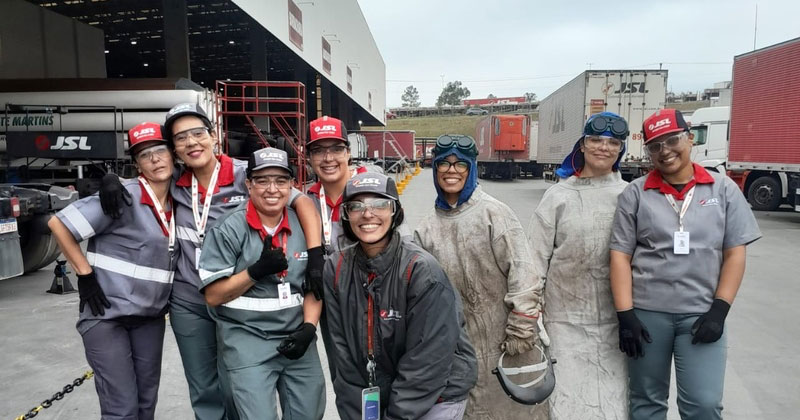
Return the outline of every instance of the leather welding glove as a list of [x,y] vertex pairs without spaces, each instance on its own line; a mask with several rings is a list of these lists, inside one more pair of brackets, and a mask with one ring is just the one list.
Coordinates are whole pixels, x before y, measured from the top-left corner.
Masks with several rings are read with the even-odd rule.
[[515,356],[529,351],[533,349],[537,343],[538,334],[532,337],[526,338],[520,338],[513,336],[506,336],[505,340],[501,344],[501,350],[505,351],[510,356]]
[[104,315],[105,311],[104,308],[110,308],[111,306],[104,293],[98,281],[94,272],[93,271],[85,275],[78,275],[78,289],[80,302],[79,305],[79,310],[82,314],[87,303],[88,303],[93,316]]
[[104,214],[113,218],[117,219],[122,216],[124,208],[123,203],[132,206],[132,199],[131,195],[128,191],[122,184],[118,176],[112,173],[108,173],[103,177],[99,191],[99,197],[101,202],[101,206]]
[[288,268],[288,263],[282,249],[278,247],[274,247],[272,243],[272,235],[267,235],[264,240],[261,255],[257,261],[247,268],[248,273],[251,279],[255,281],[265,281],[270,275],[278,273]]
[[319,301],[323,299],[323,278],[322,274],[325,260],[324,257],[325,252],[323,246],[320,246],[306,250],[308,258],[306,269],[306,278],[303,287],[304,294],[309,293],[313,293],[314,297]]
[[535,324],[530,326],[532,331],[530,329],[522,330],[519,326],[512,324],[508,324],[506,327],[506,336],[504,340],[501,344],[501,350],[506,352],[508,356],[513,356],[524,353],[533,349],[536,345],[540,343],[540,337]]
[[692,326],[691,332],[693,336],[692,344],[703,343],[713,343],[720,339],[724,329],[724,322],[730,308],[730,304],[721,299],[715,299],[713,302],[709,311],[699,317]]
[[645,355],[642,339],[648,343],[653,343],[648,331],[635,314],[633,308],[625,311],[618,311],[617,313],[619,324],[619,342],[620,350],[625,353],[630,357],[637,359]]
[[305,353],[316,335],[316,327],[310,323],[303,323],[298,329],[283,340],[277,348],[278,352],[280,353],[290,360],[296,360],[301,358]]

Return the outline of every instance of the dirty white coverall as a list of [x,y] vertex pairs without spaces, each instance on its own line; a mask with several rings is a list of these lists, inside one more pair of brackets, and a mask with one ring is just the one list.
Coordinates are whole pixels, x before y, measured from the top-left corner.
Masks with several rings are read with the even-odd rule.
[[571,177],[552,186],[545,193],[531,220],[529,230],[536,271],[544,284],[543,320],[551,341],[550,356],[558,360],[555,365],[556,387],[549,399],[552,420],[628,419],[627,361],[619,348],[618,323],[611,293],[609,275],[609,245],[611,229],[618,196],[627,184],[616,171],[608,175],[590,178]]
[[[415,232],[415,241],[437,259],[454,286],[461,293],[468,334],[476,352],[478,367],[478,382],[470,392],[464,419],[497,420],[535,420],[535,413],[543,414],[536,407],[517,404],[507,396],[492,373],[502,352],[500,347],[507,334],[534,341],[539,310],[542,285],[535,276],[530,251],[524,231],[517,217],[508,206],[482,191],[479,185],[468,200],[450,211],[435,207],[434,213],[423,219]],[[534,350],[521,356],[538,352]]]

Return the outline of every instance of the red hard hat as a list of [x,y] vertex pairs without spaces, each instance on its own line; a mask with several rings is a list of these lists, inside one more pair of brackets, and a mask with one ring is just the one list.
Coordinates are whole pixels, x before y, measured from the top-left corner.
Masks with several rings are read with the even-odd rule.
[[310,124],[309,138],[308,145],[318,140],[327,139],[332,139],[341,141],[349,144],[347,137],[347,131],[342,121],[336,118],[325,116],[314,120]]
[[129,152],[131,155],[135,155],[144,148],[161,143],[166,145],[167,143],[162,133],[162,126],[156,123],[149,122],[145,122],[137,125],[130,130],[129,131]]

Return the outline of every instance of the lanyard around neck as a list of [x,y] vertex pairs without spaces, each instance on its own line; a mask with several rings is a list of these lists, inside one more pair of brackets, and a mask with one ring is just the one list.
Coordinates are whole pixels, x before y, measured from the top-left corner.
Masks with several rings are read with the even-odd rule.
[[166,214],[160,202],[145,177],[139,176],[138,179],[141,184],[153,203],[160,222],[163,227],[168,233],[168,247],[170,255],[173,253],[175,240],[175,218],[173,214],[168,223],[167,221]]
[[679,218],[679,226],[680,232],[684,232],[684,218],[687,211],[690,205],[695,191],[695,187],[693,186],[686,195],[681,207],[678,209],[677,202],[671,194],[664,194],[667,200],[673,209],[678,214]]
[[[324,186],[320,183],[319,197],[320,205],[320,209],[323,227],[323,236],[324,242],[326,246],[330,246],[331,242],[332,232],[332,223],[333,211],[329,217],[328,212],[326,196]],[[351,177],[357,175],[357,169],[353,169],[351,173]]]
[[203,204],[202,214],[200,214],[198,201],[199,197],[199,193],[198,180],[194,173],[192,175],[192,208],[195,225],[201,243],[202,243],[210,211],[211,204],[221,166],[218,160],[216,164],[215,168],[208,185]]

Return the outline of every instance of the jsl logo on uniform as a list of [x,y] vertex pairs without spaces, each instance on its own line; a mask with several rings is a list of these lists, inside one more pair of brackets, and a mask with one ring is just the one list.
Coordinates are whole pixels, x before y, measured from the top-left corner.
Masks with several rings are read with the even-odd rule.
[[308,256],[308,255],[307,251],[303,251],[301,252],[295,252],[294,254],[294,258],[297,260],[307,260]]
[[704,199],[699,201],[698,203],[699,203],[701,207],[710,206],[720,206],[719,199],[715,197],[716,198]]
[[398,321],[402,319],[402,315],[397,311],[393,309],[390,308],[388,311],[384,309],[380,310],[379,314],[381,319],[387,321]]

